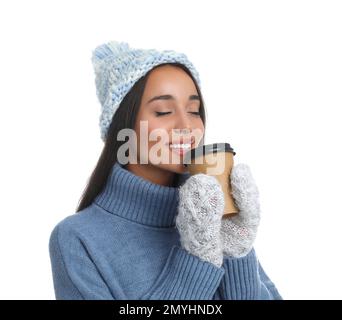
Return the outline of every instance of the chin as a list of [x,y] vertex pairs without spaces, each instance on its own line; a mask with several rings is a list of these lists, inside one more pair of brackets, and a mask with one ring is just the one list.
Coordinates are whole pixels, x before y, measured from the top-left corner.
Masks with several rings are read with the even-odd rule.
[[188,169],[182,164],[161,164],[157,165],[158,168],[171,172],[181,174],[188,172]]

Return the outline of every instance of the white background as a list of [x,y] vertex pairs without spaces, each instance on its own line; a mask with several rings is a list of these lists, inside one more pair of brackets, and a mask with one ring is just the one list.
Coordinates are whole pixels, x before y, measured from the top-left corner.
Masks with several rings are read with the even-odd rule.
[[261,193],[262,219],[255,245],[259,259],[284,299],[342,299],[341,216],[342,154],[341,150],[342,64],[342,1],[291,1],[176,1],[11,1],[0,3],[0,126],[1,148],[0,295],[0,299],[54,299],[48,243],[51,230],[58,221],[74,213],[88,178],[98,159],[103,146],[98,125],[100,106],[96,96],[91,53],[96,46],[110,40],[126,41],[133,47],[177,50],[186,53],[199,72],[208,115],[207,142],[227,141],[236,151],[235,161],[249,164]]

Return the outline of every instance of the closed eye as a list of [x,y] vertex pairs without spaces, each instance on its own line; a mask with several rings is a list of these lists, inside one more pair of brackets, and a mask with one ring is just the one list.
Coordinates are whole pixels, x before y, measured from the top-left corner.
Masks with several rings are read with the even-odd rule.
[[[172,112],[156,112],[158,111],[155,112],[157,116],[162,116],[170,113]],[[191,114],[200,115],[200,112],[190,112]]]
[[156,112],[158,111],[155,112],[157,116],[160,116],[171,113],[172,112]]

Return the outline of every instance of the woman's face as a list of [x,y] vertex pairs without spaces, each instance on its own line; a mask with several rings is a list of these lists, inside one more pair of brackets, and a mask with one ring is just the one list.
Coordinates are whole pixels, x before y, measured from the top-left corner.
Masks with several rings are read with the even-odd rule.
[[[137,118],[135,129],[137,137],[137,157],[138,163],[147,163],[142,161],[148,161],[149,164],[165,170],[177,173],[182,173],[187,171],[186,167],[182,164],[185,152],[198,146],[204,134],[204,124],[199,114],[200,102],[197,90],[193,81],[185,71],[178,67],[167,65],[163,65],[152,70],[147,80],[140,107]],[[183,148],[175,144],[184,143]],[[140,142],[147,147],[141,148]],[[148,121],[143,124],[142,121]],[[148,153],[143,150],[148,150]]]

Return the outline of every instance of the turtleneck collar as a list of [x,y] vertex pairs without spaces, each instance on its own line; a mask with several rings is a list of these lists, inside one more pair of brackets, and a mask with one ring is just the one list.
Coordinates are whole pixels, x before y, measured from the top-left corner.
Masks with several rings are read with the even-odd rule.
[[141,224],[157,227],[171,227],[175,226],[175,219],[177,215],[179,196],[179,192],[178,187],[191,175],[188,173],[178,174],[176,187],[172,187],[156,184],[137,175],[128,170],[117,161],[113,166],[104,187],[94,200],[94,203],[111,213]]

